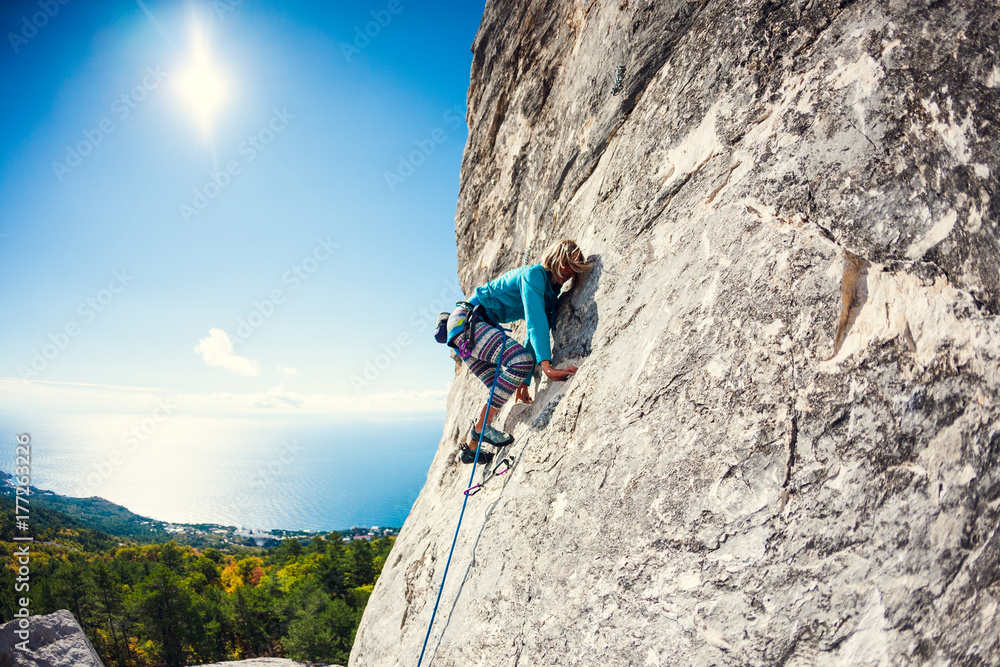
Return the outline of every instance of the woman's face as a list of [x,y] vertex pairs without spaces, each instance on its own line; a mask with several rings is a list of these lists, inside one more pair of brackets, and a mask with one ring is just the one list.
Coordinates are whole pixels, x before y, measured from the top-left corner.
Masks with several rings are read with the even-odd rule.
[[562,285],[575,275],[571,267],[567,266],[562,266],[553,276],[553,282],[557,285]]

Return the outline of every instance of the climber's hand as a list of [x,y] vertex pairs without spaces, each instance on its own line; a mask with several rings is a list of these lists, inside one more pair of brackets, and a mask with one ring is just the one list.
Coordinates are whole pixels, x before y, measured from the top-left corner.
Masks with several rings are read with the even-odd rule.
[[565,369],[558,369],[554,368],[547,362],[543,364],[543,371],[549,380],[562,382],[567,380],[574,375],[577,370],[578,370],[576,366],[572,365],[567,366]]
[[531,403],[532,399],[530,395],[528,390],[529,388],[528,384],[522,384],[517,387],[515,395],[515,402]]

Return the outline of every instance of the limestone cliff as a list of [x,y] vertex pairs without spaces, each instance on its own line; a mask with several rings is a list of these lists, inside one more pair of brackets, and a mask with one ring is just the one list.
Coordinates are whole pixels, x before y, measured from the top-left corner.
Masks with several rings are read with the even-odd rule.
[[[532,406],[508,406],[498,423],[517,436],[514,470],[471,498],[428,651],[434,665],[1000,665],[1000,471],[1000,296],[998,235],[1000,148],[1000,8],[993,0],[736,0],[489,0],[473,49],[466,144],[456,220],[459,274],[466,291],[538,255],[550,241],[573,237],[597,263],[594,272],[563,299],[553,337],[554,363],[581,367],[568,384],[543,383]],[[444,433],[430,472],[368,605],[350,661],[356,666],[416,665],[470,470],[456,460],[456,442],[487,395],[481,383],[458,365]],[[625,66],[618,94],[613,94],[617,66]]]

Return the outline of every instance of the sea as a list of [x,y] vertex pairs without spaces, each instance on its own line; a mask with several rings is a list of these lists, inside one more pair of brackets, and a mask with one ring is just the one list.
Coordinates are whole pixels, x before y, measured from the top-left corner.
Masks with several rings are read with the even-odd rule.
[[31,485],[63,495],[81,497],[100,496],[142,516],[174,523],[213,523],[257,530],[341,530],[357,526],[401,527],[423,485],[442,433],[444,413],[427,416],[393,419],[383,417],[310,420],[175,417],[158,424],[129,415],[74,414],[27,424],[0,414],[0,469],[14,473],[16,434],[29,434]]

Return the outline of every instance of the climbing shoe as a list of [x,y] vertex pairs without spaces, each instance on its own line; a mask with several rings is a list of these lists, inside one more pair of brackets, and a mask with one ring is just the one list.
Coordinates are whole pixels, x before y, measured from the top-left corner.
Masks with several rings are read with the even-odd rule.
[[[463,446],[461,449],[461,459],[463,463],[468,464],[474,463],[476,459],[476,451]],[[494,457],[493,453],[480,450],[479,455],[479,462],[487,465],[491,463]]]
[[[513,436],[497,429],[487,424],[484,429],[483,438],[483,442],[491,444],[497,447],[503,447],[511,444],[514,440]],[[472,440],[478,443],[480,436],[473,425],[471,436]]]

